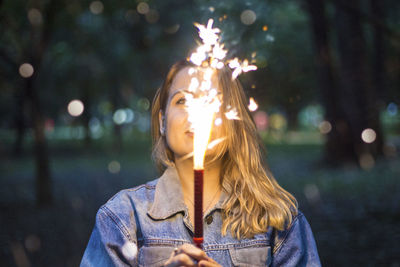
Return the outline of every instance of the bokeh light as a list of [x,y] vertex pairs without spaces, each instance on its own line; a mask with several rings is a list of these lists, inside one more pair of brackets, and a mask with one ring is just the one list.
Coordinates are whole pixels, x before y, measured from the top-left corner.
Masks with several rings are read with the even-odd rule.
[[122,247],[121,251],[125,258],[130,261],[134,260],[137,254],[137,247],[135,243],[128,241],[122,246]]
[[318,187],[314,184],[306,184],[304,188],[304,194],[308,201],[312,204],[313,204],[317,203],[320,199],[320,193]]
[[277,130],[284,130],[284,127],[285,129],[287,125],[287,121],[286,119],[283,115],[279,113],[276,113],[269,116],[269,126],[274,129]]
[[28,235],[25,240],[25,246],[28,251],[32,253],[33,252],[40,250],[41,246],[41,241],[39,237],[33,234],[29,235]]
[[159,19],[159,15],[158,11],[154,9],[150,9],[145,15],[145,18],[147,22],[152,24],[156,23]]
[[136,124],[138,128],[139,131],[143,133],[147,133],[150,129],[150,115],[147,113],[141,113],[139,117]]
[[228,16],[227,14],[222,15],[224,16],[219,17],[218,21],[219,20],[221,22],[224,20],[226,20]]
[[254,115],[254,119],[256,126],[259,131],[263,131],[267,130],[268,126],[268,115],[265,111],[259,110]]
[[258,68],[265,68],[267,65],[267,59],[266,57],[262,55],[258,55],[257,57],[256,64]]
[[359,160],[360,167],[365,170],[369,170],[370,169],[375,165],[375,161],[372,155],[368,153],[365,153],[360,155]]
[[313,129],[320,129],[321,131],[320,127],[323,126],[325,127],[325,130],[329,130],[329,126],[325,123],[321,124],[323,121],[323,110],[322,106],[318,105],[309,105],[305,107],[298,113],[298,117],[300,125],[306,128]]
[[332,126],[330,122],[328,121],[322,121],[319,125],[318,127],[321,134],[327,134],[332,130]]
[[246,25],[250,25],[254,23],[256,20],[256,13],[254,11],[250,10],[246,10],[242,12],[240,16],[241,22]]
[[140,98],[137,103],[138,107],[142,110],[145,111],[149,110],[150,106],[150,102],[147,98],[143,97],[145,98]]
[[94,117],[90,119],[89,124],[89,128],[91,133],[91,137],[95,139],[101,138],[102,137],[104,132],[103,129],[103,128],[99,119],[95,117]]
[[389,103],[387,107],[387,111],[390,116],[394,116],[397,115],[398,111],[398,107],[395,103],[391,102],[392,103]]
[[395,144],[391,143],[388,143],[384,145],[383,150],[384,155],[389,158],[395,158],[397,155],[397,149]]
[[140,2],[137,6],[137,12],[140,14],[144,15],[148,13],[150,9],[148,4],[144,2]]
[[75,99],[77,100],[72,100],[68,105],[68,111],[70,115],[75,117],[79,116],[83,113],[84,109],[84,107],[83,103],[79,100]]
[[20,242],[12,242],[10,245],[11,251],[14,257],[15,262],[17,267],[24,266],[31,266],[24,248]]
[[265,38],[267,42],[274,42],[275,41],[275,37],[274,36],[270,34],[266,34]]
[[104,8],[104,6],[102,2],[100,1],[94,1],[90,4],[89,8],[92,13],[98,15],[96,14],[101,14],[103,12]]
[[262,29],[263,31],[267,31],[268,30],[268,26],[266,25],[264,25]]
[[28,78],[32,76],[34,72],[34,70],[33,66],[29,63],[23,63],[19,68],[19,74],[24,78]]
[[129,10],[125,13],[125,18],[127,22],[131,25],[132,25],[138,22],[140,18],[136,10],[131,9]]
[[180,24],[177,24],[173,25],[169,27],[165,28],[165,30],[164,31],[169,34],[173,34],[177,32],[179,30],[180,26]]
[[53,119],[46,119],[45,122],[45,130],[47,134],[50,133],[51,133],[55,130],[54,129],[55,124]]
[[109,172],[115,174],[120,172],[121,168],[121,166],[119,162],[114,160],[115,161],[111,161],[108,165],[108,168]]
[[210,12],[214,12],[215,10],[216,9],[212,6],[210,6],[209,9]]
[[38,9],[34,8],[33,8],[28,11],[28,19],[32,25],[37,26],[41,25],[43,21],[42,15],[40,11]]
[[222,119],[220,118],[216,118],[214,123],[216,127],[217,126],[218,126],[222,124]]
[[83,201],[80,197],[75,196],[71,198],[71,205],[73,209],[77,211],[81,210],[84,206],[84,202]]
[[134,111],[128,108],[124,110],[126,114],[126,118],[125,123],[130,123],[134,120],[135,116],[135,115]]
[[126,119],[127,119],[127,115],[124,109],[120,109],[116,110],[113,116],[113,120],[116,124],[120,125],[124,123],[125,123]]
[[366,143],[373,143],[376,139],[376,133],[373,129],[369,128],[368,128],[364,130],[363,129],[361,136],[362,140]]

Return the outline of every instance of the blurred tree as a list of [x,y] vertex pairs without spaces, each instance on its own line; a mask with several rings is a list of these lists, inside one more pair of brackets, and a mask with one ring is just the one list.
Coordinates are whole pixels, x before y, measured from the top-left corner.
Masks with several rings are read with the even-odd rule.
[[[310,22],[314,43],[316,72],[318,77],[320,92],[325,109],[325,119],[334,125],[336,123],[344,121],[344,112],[339,102],[340,95],[338,91],[337,78],[334,72],[334,66],[329,38],[330,26],[327,19],[325,1],[317,0],[306,0],[305,5],[310,17]],[[344,149],[350,146],[349,140],[342,138],[338,127],[332,127],[332,130],[328,133],[328,137],[325,146],[325,160],[330,163],[334,163],[340,161],[342,158],[347,157],[346,152]]]
[[345,127],[346,119],[344,108],[340,103],[341,96],[339,85],[337,81],[338,77],[335,71],[335,63],[332,56],[332,47],[329,38],[330,28],[329,21],[326,15],[326,5],[325,1],[315,0],[306,0],[305,5],[310,17],[310,23],[314,41],[316,73],[317,73],[322,101],[325,108],[325,119],[333,126],[327,137],[325,145],[325,161],[330,164],[336,164],[349,159],[349,153],[348,149],[352,147],[352,140],[343,136],[341,129]]
[[[353,10],[360,10],[362,9],[359,1],[355,1],[335,0],[335,16],[336,30],[338,42],[338,49],[340,57],[340,76],[339,85],[341,97],[340,98],[340,103],[344,110],[345,114],[345,120],[333,123],[334,127],[337,127],[342,139],[352,145],[340,147],[346,152],[341,159],[361,161],[366,155],[376,157],[382,154],[383,144],[383,135],[381,129],[376,92],[371,85],[370,77],[371,69],[368,69],[368,60],[366,42],[362,26],[362,22],[359,14],[347,11],[346,6]],[[372,143],[366,142],[362,136],[363,131],[368,128],[373,129],[376,134],[376,138]]]
[[385,15],[384,16],[385,1],[383,0],[379,1],[371,0],[369,1],[370,9],[369,7],[370,13],[375,22],[372,26],[373,37],[372,60],[372,71],[373,75],[372,80],[373,88],[375,91],[375,95],[379,98],[380,104],[384,101],[386,93],[385,76],[385,39],[384,32],[382,28],[383,23]]
[[[7,15],[0,15],[0,24],[5,26],[0,29],[1,36],[3,42],[0,43],[0,62],[1,66],[0,73],[3,79],[1,84],[3,95],[3,99],[7,99],[2,106],[7,110],[6,103],[10,104],[10,102],[5,95],[5,88],[13,86],[12,90],[15,103],[13,110],[12,122],[11,123],[15,130],[16,136],[13,147],[13,151],[15,155],[20,156],[23,150],[23,141],[26,130],[26,120],[25,116],[26,102],[26,97],[20,77],[15,75],[18,69],[19,58],[13,57],[14,56],[4,42],[5,36],[9,37],[14,44],[18,44],[17,36],[7,36],[6,29],[8,27],[14,30],[16,26]],[[0,10],[4,10],[8,8],[1,0],[0,5]],[[3,120],[4,123],[7,120]]]
[[[362,5],[357,1],[350,1],[338,0],[332,1],[335,11],[334,20],[337,39],[339,61],[334,63],[331,54],[331,46],[329,40],[329,26],[324,1],[306,0],[306,6],[309,13],[314,42],[317,69],[323,101],[325,108],[325,118],[332,125],[332,129],[328,134],[326,145],[325,156],[328,163],[337,164],[350,161],[365,165],[365,160],[370,161],[382,154],[384,141],[380,123],[379,112],[377,97],[379,91],[383,90],[384,57],[382,31],[380,26],[375,24],[374,55],[373,68],[370,68],[366,39],[362,23],[367,17],[363,12]],[[371,142],[362,137],[363,130],[372,128],[376,136]],[[375,3],[370,5],[378,9],[376,19],[382,19],[382,5]],[[335,66],[339,66],[337,76],[335,70]],[[370,72],[375,79],[370,81]]]
[[[54,121],[56,126],[82,127],[86,129],[85,144],[90,144],[91,132],[89,125],[92,119],[106,128],[106,135],[111,132],[114,148],[123,147],[122,135],[129,131],[124,130],[139,127],[138,119],[148,116],[148,107],[141,105],[152,98],[164,75],[172,63],[185,57],[196,45],[193,39],[198,38],[193,22],[206,23],[209,18],[214,18],[214,26],[221,28],[223,41],[230,52],[229,57],[248,58],[258,64],[258,71],[240,76],[249,95],[255,97],[261,109],[278,110],[283,112],[289,120],[289,128],[296,129],[299,110],[318,101],[318,86],[325,108],[326,118],[334,127],[328,136],[326,154],[331,162],[347,158],[357,159],[363,146],[374,147],[360,142],[360,128],[373,127],[380,136],[379,129],[371,122],[377,119],[377,115],[370,114],[370,110],[377,110],[375,101],[371,102],[372,107],[364,108],[362,103],[369,105],[371,97],[384,89],[385,95],[380,95],[386,102],[399,94],[393,85],[398,83],[398,52],[394,43],[381,36],[396,35],[383,21],[385,12],[390,14],[392,26],[397,24],[397,13],[374,1],[369,2],[372,15],[367,15],[356,3],[348,4],[343,1],[291,0],[286,1],[236,0],[153,0],[129,2],[118,0],[112,2],[87,0],[33,1],[28,2],[4,0],[0,4],[0,78],[0,127],[16,129],[15,151],[21,151],[25,130],[34,129],[38,150],[45,145],[45,121]],[[131,125],[113,123],[112,117],[116,110],[128,107],[134,110],[135,118]],[[79,117],[72,117],[67,112],[67,104],[74,99],[81,99],[86,111]],[[35,69],[33,77],[22,79],[18,73],[18,67],[25,62],[31,63]],[[314,76],[311,45],[314,41],[319,87]],[[369,66],[367,58],[374,53],[374,79],[368,80]],[[360,22],[372,22],[373,28],[365,27],[366,35],[360,30]],[[325,12],[325,2],[332,9],[337,8],[336,16]],[[36,152],[36,158],[46,159],[46,148],[42,152]],[[368,43],[372,28],[375,33],[374,44]],[[352,45],[349,40],[355,37],[366,42],[358,41]],[[38,169],[48,168],[38,160]],[[340,130],[344,127],[350,132],[343,135]],[[306,2],[307,14],[300,8]],[[385,82],[385,67],[390,71],[386,74],[389,79]],[[308,16],[312,27],[307,27],[306,23]],[[314,37],[312,41],[309,37],[310,30]],[[360,71],[351,70],[361,65]],[[397,2],[386,0],[393,6]],[[33,112],[26,112],[29,106]]]
[[[36,201],[39,206],[47,205],[51,204],[53,197],[52,192],[51,173],[49,163],[49,158],[45,132],[45,119],[44,110],[47,104],[41,99],[42,95],[39,85],[42,64],[45,59],[46,52],[48,48],[57,25],[56,21],[57,17],[64,7],[62,2],[58,1],[48,1],[45,3],[38,1],[33,1],[26,6],[26,3],[10,1],[2,1],[0,6],[1,22],[5,27],[2,27],[1,38],[4,43],[0,48],[0,53],[3,63],[8,63],[8,67],[11,80],[15,81],[13,85],[16,97],[15,126],[17,130],[15,145],[15,151],[21,151],[22,141],[27,123],[24,122],[24,114],[25,104],[28,104],[30,120],[29,125],[33,128],[34,150],[34,155],[36,170],[35,180],[36,196]],[[22,63],[28,63],[24,68]]]
[[[298,128],[298,114],[301,109],[310,104],[318,100],[316,86],[314,79],[312,56],[312,43],[309,37],[309,27],[307,27],[307,16],[303,11],[297,1],[287,1],[285,5],[278,3],[271,4],[271,13],[267,18],[265,24],[269,27],[268,31],[264,32],[265,36],[263,49],[267,55],[267,67],[259,70],[256,76],[256,82],[262,84],[261,88],[263,91],[261,99],[265,101],[270,106],[277,108],[285,113],[288,120],[288,128],[294,130]],[[256,40],[261,44],[263,44],[262,40]]]
[[[26,25],[27,22],[25,18],[13,17],[8,10],[18,13],[26,7],[9,1],[2,3],[2,19],[11,27],[4,30],[2,37],[11,40],[18,40],[18,47],[13,51],[17,53],[12,61],[17,62],[11,66],[14,67],[25,62],[29,63],[33,68],[33,73],[26,75],[23,74],[24,70],[20,68],[20,72],[24,79],[23,85],[24,91],[17,99],[17,106],[25,103],[24,97],[29,101],[31,121],[34,134],[34,147],[36,170],[36,199],[38,205],[49,205],[52,201],[51,177],[50,173],[48,152],[45,134],[45,121],[42,109],[42,105],[37,87],[37,79],[43,58],[53,32],[54,20],[58,10],[62,9],[58,1],[51,1],[44,5],[36,0],[32,2],[28,13],[29,25]],[[16,148],[20,146],[24,130],[24,125],[21,114],[16,116],[17,131]],[[12,26],[18,27],[15,32]],[[2,52],[2,54],[7,54],[7,52]],[[23,36],[18,35],[22,32]]]
[[[52,191],[52,186],[49,162],[48,148],[46,143],[45,128],[45,120],[42,108],[45,103],[41,103],[39,87],[36,80],[38,76],[44,56],[55,30],[54,26],[56,25],[55,20],[58,12],[64,8],[63,2],[57,1],[49,1],[46,6],[37,1],[34,1],[28,14],[31,24],[30,35],[31,37],[25,45],[25,56],[31,64],[35,70],[32,76],[26,78],[26,85],[25,90],[31,106],[32,124],[34,131],[34,145],[36,165],[36,199],[39,206],[47,205],[51,204],[53,198]],[[40,23],[40,16],[42,16],[42,20]]]

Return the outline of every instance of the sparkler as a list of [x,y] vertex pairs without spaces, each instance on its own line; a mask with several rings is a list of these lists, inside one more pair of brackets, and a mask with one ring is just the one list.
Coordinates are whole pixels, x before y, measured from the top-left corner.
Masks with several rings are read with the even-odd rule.
[[[222,68],[227,65],[232,69],[232,80],[236,79],[241,73],[256,70],[257,67],[249,64],[248,60],[241,61],[237,58],[229,60],[224,60],[228,51],[224,49],[224,44],[220,44],[220,39],[218,34],[221,32],[219,28],[213,28],[213,20],[209,19],[206,26],[196,23],[202,43],[191,55],[188,59],[197,67],[189,69],[188,74],[192,76],[190,84],[188,88],[189,93],[185,93],[186,99],[186,107],[188,114],[188,120],[194,133],[193,157],[194,163],[194,234],[193,241],[200,249],[203,242],[203,190],[204,168],[204,161],[206,150],[211,147],[211,144],[221,142],[224,138],[213,141],[209,144],[211,132],[214,120],[216,125],[219,125],[222,121],[220,117],[215,120],[215,116],[218,112],[221,105],[222,98],[217,89],[213,87],[212,79],[217,70]],[[224,114],[227,119],[240,119],[235,107],[228,107],[228,111]]]

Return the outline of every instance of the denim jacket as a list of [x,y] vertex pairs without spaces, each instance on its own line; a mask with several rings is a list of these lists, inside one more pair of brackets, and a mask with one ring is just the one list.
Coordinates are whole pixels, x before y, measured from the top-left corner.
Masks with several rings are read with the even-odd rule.
[[[174,248],[186,243],[192,243],[193,227],[188,216],[188,210],[183,200],[179,178],[175,168],[169,167],[160,178],[137,187],[119,192],[100,208],[96,216],[96,222],[80,266],[163,266],[164,262],[169,258]],[[277,231],[269,227],[265,233],[256,235],[252,238],[238,240],[231,236],[230,230],[225,236],[221,235],[222,217],[221,211],[223,202],[227,197],[226,193],[222,193],[220,199],[216,205],[204,214],[204,238],[203,249],[207,255],[223,266],[320,266],[319,256],[310,226],[303,214],[299,212],[287,229],[283,231]]]

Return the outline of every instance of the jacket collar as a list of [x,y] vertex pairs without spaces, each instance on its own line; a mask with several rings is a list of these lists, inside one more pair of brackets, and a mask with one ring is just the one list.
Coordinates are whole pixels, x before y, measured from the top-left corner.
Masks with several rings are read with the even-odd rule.
[[[155,190],[154,202],[152,204],[147,213],[150,217],[156,220],[163,220],[168,218],[172,216],[177,213],[182,212],[187,213],[187,208],[183,200],[183,195],[179,178],[177,171],[175,167],[169,166],[165,171],[158,181]],[[227,194],[223,191],[218,202],[208,213],[210,213],[216,209],[222,209],[223,204],[227,197]]]
[[158,181],[155,190],[154,202],[148,211],[148,214],[151,218],[160,220],[165,219],[179,212],[186,212],[186,207],[183,201],[183,195],[180,182],[177,171],[175,167],[168,167]]

